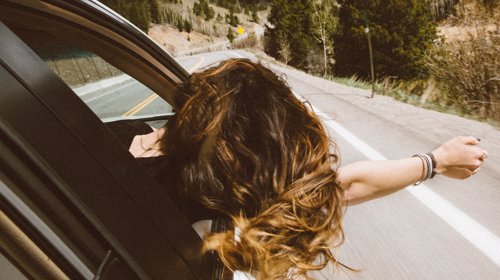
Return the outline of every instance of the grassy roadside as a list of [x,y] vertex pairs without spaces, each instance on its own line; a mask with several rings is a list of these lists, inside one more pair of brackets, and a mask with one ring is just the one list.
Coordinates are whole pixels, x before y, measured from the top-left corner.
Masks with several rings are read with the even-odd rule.
[[[392,86],[387,83],[376,82],[375,87],[375,93],[379,95],[383,95],[392,97],[397,100],[402,102],[423,108],[436,111],[460,116],[466,118],[488,123],[500,130],[500,122],[497,120],[486,118],[479,115],[464,111],[462,108],[437,102],[427,100],[423,100],[422,96],[408,92],[408,91],[397,86]],[[348,86],[367,90],[371,90],[372,88],[371,82],[364,81],[356,77],[347,78],[330,76],[326,79]]]

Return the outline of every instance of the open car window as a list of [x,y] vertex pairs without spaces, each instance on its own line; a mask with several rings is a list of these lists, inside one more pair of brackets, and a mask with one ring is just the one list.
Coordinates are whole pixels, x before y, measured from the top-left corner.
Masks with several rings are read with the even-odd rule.
[[188,74],[174,59],[164,52],[160,46],[150,40],[138,29],[116,14],[111,13],[109,9],[96,1],[78,1],[69,3],[65,1],[53,0],[28,2],[9,1],[3,2],[0,11],[0,20],[30,47],[89,107],[95,114],[105,122],[120,119],[167,119],[173,111],[170,105],[173,101],[177,85],[187,78]]
[[13,24],[6,24],[15,32],[49,67],[52,71],[60,77],[73,91],[99,118],[105,122],[123,119],[145,119],[157,117],[167,118],[173,114],[172,107],[161,97],[145,85],[113,65],[97,54],[83,47],[76,42],[72,42],[56,37],[48,31],[39,29],[33,30]]

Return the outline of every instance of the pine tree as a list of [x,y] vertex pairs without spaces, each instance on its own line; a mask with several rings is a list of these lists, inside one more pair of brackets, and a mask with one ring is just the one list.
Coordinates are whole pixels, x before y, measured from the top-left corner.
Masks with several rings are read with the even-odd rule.
[[188,33],[190,33],[192,30],[192,21],[191,23],[188,19],[184,19],[183,25],[183,29]]
[[177,18],[175,25],[181,33],[183,31],[184,27],[184,22],[182,16],[178,15]]
[[226,14],[226,23],[229,23],[231,26],[236,27],[239,23],[239,19],[235,14],[235,10],[231,7],[229,10],[229,14]]
[[368,23],[373,49],[374,61],[377,77],[386,77],[393,76],[403,79],[423,78],[428,75],[423,60],[425,52],[430,49],[436,37],[436,31],[435,24],[431,17],[430,0],[396,0],[376,1],[354,0],[340,0],[340,9],[339,13],[340,31],[335,38],[335,70],[338,75],[345,76],[357,75],[364,78],[368,78],[370,74],[369,54],[365,29]]
[[137,2],[133,4],[128,6],[129,10],[130,21],[146,33],[149,31],[149,26],[151,22],[151,16],[150,12],[149,3],[145,2]]
[[284,38],[289,44],[292,55],[289,64],[296,67],[305,69],[307,65],[306,61],[309,54],[315,47],[313,32],[313,22],[312,17],[314,10],[310,0],[300,0],[294,1],[278,0],[274,0],[271,9],[268,19],[270,26],[267,26],[265,34],[266,42],[265,51],[272,56],[278,58],[280,57],[280,48],[279,39],[283,40],[280,36]]
[[231,27],[228,28],[227,37],[231,44],[232,42],[233,44],[235,37],[234,33],[233,31]]
[[127,19],[135,25],[142,30],[147,33],[151,22],[151,5],[149,0],[135,0],[131,1],[123,0],[101,0],[103,3]]
[[257,13],[257,8],[254,6],[252,9],[252,15],[251,13],[252,19],[252,21],[256,23],[259,23],[260,20]]
[[431,0],[430,2],[432,14],[435,20],[440,20],[444,19],[450,15],[458,13],[457,12],[457,5],[459,4],[460,0]]
[[157,0],[150,0],[150,10],[151,18],[152,22],[159,24],[161,24],[163,20],[162,17],[159,1]]

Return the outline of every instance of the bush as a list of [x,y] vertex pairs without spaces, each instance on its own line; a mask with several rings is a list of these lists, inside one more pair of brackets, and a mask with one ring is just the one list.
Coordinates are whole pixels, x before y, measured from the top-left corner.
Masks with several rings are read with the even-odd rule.
[[258,43],[258,39],[253,31],[247,37],[241,40],[235,41],[234,42],[232,47],[236,49],[249,49],[257,47],[259,42]]
[[462,112],[496,120],[500,120],[500,47],[500,32],[498,29],[494,32],[483,30],[478,30],[473,34],[469,34],[469,38],[466,41],[458,43],[446,43],[436,48],[426,59],[427,63],[430,67],[432,76],[436,81],[440,90],[439,95],[432,97],[437,101],[441,103],[459,108]]

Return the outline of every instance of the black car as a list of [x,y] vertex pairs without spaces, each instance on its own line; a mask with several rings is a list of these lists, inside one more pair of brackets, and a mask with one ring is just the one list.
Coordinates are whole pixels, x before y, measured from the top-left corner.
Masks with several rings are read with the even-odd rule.
[[215,279],[213,262],[209,256],[201,254],[202,241],[184,215],[178,210],[164,191],[138,164],[107,126],[106,122],[124,119],[140,120],[160,127],[173,113],[170,105],[177,85],[187,78],[188,73],[159,46],[132,24],[97,1],[29,0],[0,0],[0,258],[0,279]]

